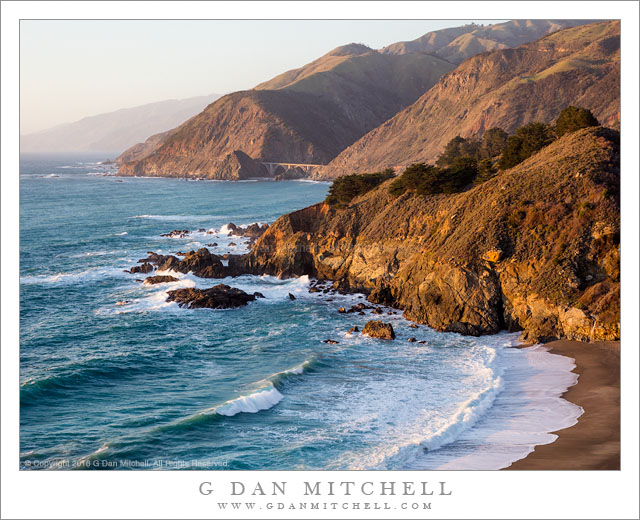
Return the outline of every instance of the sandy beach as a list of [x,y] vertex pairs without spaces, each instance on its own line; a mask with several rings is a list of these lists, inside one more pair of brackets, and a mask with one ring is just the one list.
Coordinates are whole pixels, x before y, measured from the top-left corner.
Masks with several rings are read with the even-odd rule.
[[589,343],[561,340],[552,342],[546,345],[554,353],[574,358],[576,365],[575,372],[579,374],[579,382],[564,394],[564,398],[584,408],[584,413],[574,426],[555,432],[560,437],[552,444],[537,446],[529,456],[516,462],[506,469],[519,470],[620,470],[620,342],[599,342]]

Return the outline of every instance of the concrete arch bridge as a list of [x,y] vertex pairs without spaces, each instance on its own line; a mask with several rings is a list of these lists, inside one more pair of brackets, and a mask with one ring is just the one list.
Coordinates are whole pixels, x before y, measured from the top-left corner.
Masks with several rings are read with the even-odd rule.
[[274,176],[279,173],[283,173],[289,170],[293,169],[297,169],[303,172],[307,175],[311,175],[315,170],[323,166],[319,164],[297,163],[271,162],[263,162],[262,164],[266,167],[268,172],[270,176]]

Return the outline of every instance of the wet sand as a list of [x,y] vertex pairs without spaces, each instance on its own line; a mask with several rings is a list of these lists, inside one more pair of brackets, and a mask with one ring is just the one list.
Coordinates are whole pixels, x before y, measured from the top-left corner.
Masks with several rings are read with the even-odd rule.
[[620,342],[599,342],[589,343],[561,340],[544,345],[550,348],[551,352],[574,358],[576,365],[574,372],[579,374],[578,383],[567,391],[562,397],[584,408],[584,412],[576,425],[553,433],[560,437],[551,444],[537,446],[533,452],[525,458],[515,462],[507,470],[620,470]]

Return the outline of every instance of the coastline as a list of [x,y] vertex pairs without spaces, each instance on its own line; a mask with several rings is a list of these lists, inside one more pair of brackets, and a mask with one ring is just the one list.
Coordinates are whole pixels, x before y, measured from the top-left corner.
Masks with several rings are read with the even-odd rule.
[[512,470],[620,470],[620,341],[586,343],[577,341],[559,340],[544,345],[553,353],[573,358],[576,365],[574,372],[579,374],[578,383],[567,390],[563,396],[566,400],[582,407],[584,411],[574,426],[554,432],[559,438],[550,444],[536,446],[535,450],[526,457],[515,462],[505,469]]

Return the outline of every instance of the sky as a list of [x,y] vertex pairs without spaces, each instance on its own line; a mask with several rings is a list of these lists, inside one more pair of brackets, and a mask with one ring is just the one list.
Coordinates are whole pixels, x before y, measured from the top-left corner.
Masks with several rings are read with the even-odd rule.
[[353,42],[362,43],[377,49],[398,41],[412,40],[430,31],[474,22],[486,24],[498,23],[502,20],[222,20],[22,20],[20,27],[20,84],[21,134],[31,133],[88,116],[169,99],[180,99],[211,94],[222,94],[250,88],[285,71],[302,66],[338,46]]

